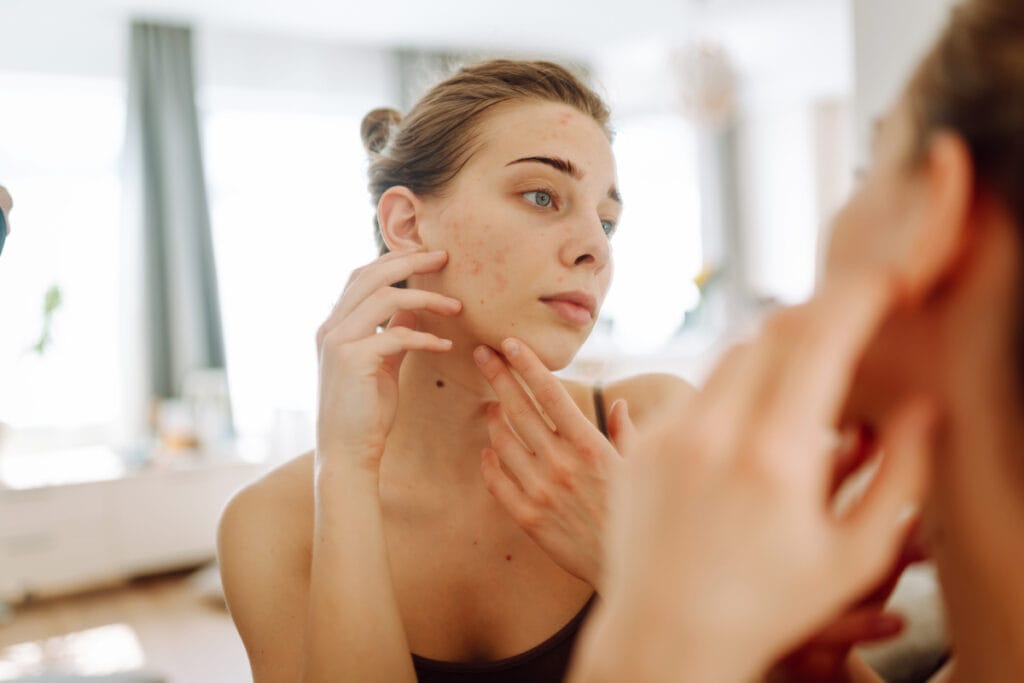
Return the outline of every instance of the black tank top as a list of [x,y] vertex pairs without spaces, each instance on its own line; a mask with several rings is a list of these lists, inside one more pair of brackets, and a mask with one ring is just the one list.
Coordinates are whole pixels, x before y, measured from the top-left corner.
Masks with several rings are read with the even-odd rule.
[[413,654],[413,662],[419,683],[561,683],[565,678],[573,648],[579,629],[595,598],[591,598],[572,620],[552,636],[539,645],[518,655],[496,661],[475,663],[448,662],[429,659]]
[[[413,662],[419,683],[561,683],[566,676],[573,648],[580,628],[594,601],[593,595],[575,617],[552,636],[534,648],[515,656],[491,662],[471,663],[449,662],[429,659],[413,654]],[[606,417],[603,394],[599,385],[592,392],[599,430],[607,437]]]

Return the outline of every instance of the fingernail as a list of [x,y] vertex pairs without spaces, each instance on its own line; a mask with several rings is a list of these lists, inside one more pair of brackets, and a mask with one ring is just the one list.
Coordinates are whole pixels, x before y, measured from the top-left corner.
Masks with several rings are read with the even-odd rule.
[[478,346],[474,351],[474,359],[478,365],[484,365],[491,359],[493,354],[489,348],[485,346]]
[[520,352],[520,347],[518,342],[511,338],[507,339],[502,342],[502,348],[506,356],[513,356]]

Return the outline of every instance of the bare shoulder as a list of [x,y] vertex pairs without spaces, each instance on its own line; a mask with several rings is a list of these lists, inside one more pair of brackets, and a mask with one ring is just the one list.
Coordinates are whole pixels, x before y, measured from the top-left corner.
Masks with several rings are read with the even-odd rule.
[[218,537],[219,543],[226,543],[233,547],[240,544],[248,547],[250,542],[260,540],[269,534],[284,533],[293,537],[299,526],[306,524],[311,530],[312,498],[312,453],[307,453],[283,464],[237,492],[227,504],[222,514]]
[[642,423],[662,408],[689,397],[696,393],[696,389],[686,381],[674,375],[661,373],[653,373],[633,376],[606,385],[603,390],[609,408],[615,400],[622,399],[627,401],[630,415],[635,423]]
[[[623,399],[627,401],[630,416],[635,423],[643,423],[661,407],[670,405],[679,400],[693,395],[696,391],[689,383],[675,375],[659,373],[652,373],[633,376],[600,386],[607,412],[616,400]],[[594,397],[595,385],[563,379],[562,384],[583,413],[592,421],[596,421],[596,414],[594,406]]]
[[294,673],[288,668],[299,661],[295,651],[301,647],[307,608],[306,602],[313,522],[312,454],[306,454],[284,464],[236,493],[225,507],[218,530],[218,557],[227,605],[248,652],[255,680],[279,680]]

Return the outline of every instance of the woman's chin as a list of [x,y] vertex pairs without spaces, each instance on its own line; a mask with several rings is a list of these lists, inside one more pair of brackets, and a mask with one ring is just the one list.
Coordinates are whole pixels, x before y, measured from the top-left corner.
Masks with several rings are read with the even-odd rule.
[[571,363],[586,340],[589,331],[560,329],[554,325],[536,326],[521,323],[513,327],[508,325],[494,326],[480,325],[477,330],[468,330],[470,337],[479,339],[481,343],[500,351],[502,342],[507,338],[514,337],[524,342],[549,370],[554,371],[563,369]]
[[547,337],[529,339],[524,337],[523,340],[533,351],[545,366],[552,372],[564,369],[572,362],[582,345],[582,340],[578,339],[556,338]]

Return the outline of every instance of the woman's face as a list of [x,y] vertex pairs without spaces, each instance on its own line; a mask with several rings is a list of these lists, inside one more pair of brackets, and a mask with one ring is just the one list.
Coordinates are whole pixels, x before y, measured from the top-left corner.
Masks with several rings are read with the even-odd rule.
[[445,249],[449,255],[447,267],[437,274],[409,280],[411,285],[443,292],[463,301],[463,313],[449,324],[459,327],[451,331],[457,341],[498,346],[508,335],[522,338],[550,368],[566,367],[589,334],[612,279],[612,261],[609,240],[621,213],[621,204],[616,187],[616,171],[610,144],[601,127],[591,117],[567,105],[544,102],[515,102],[498,106],[478,125],[475,152],[442,196],[425,198],[419,232],[428,249]]

